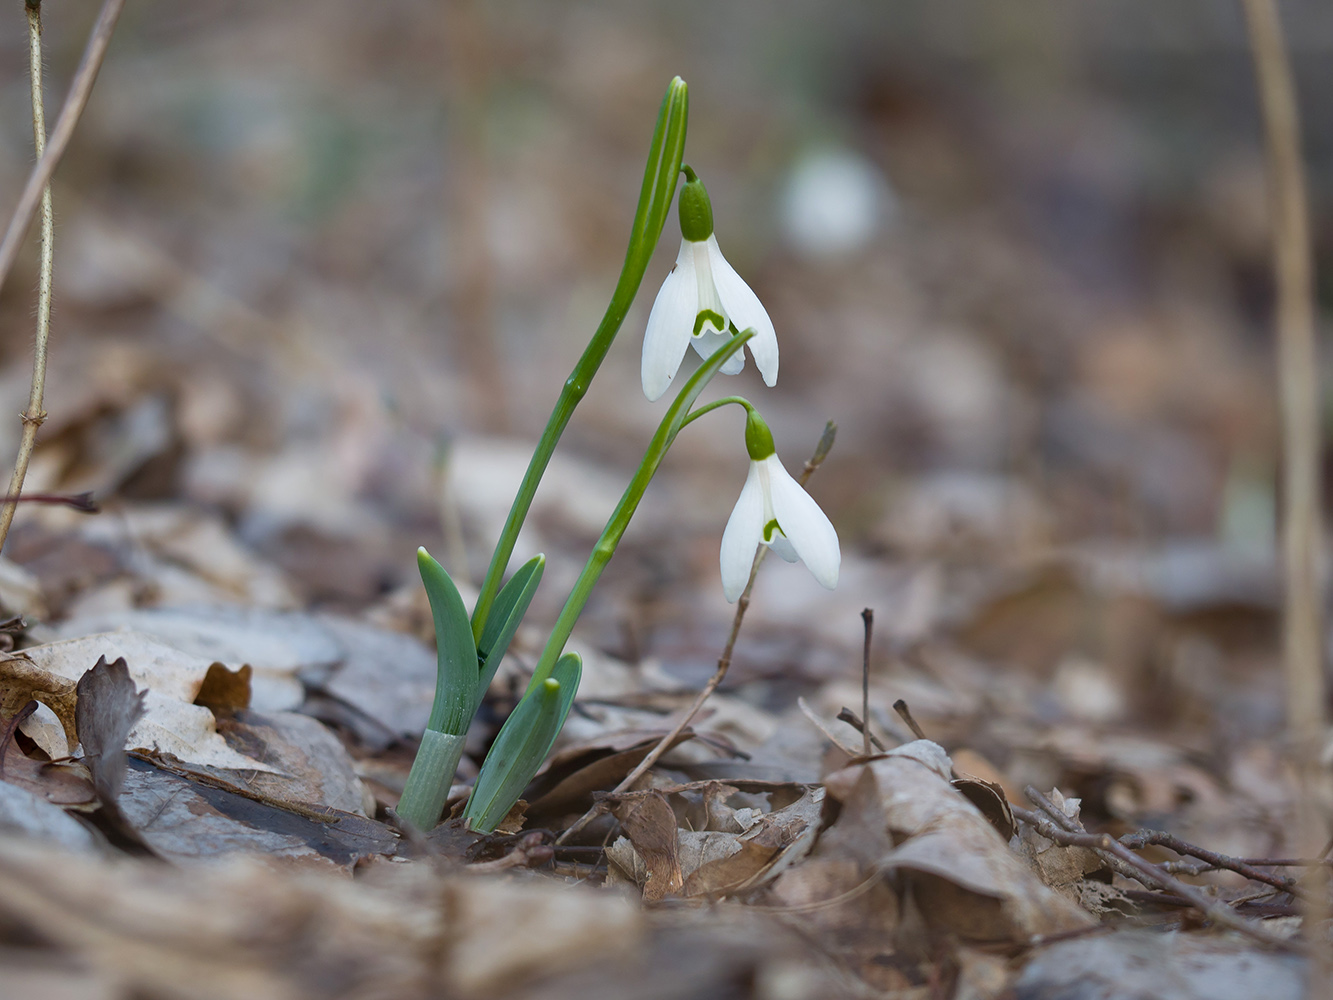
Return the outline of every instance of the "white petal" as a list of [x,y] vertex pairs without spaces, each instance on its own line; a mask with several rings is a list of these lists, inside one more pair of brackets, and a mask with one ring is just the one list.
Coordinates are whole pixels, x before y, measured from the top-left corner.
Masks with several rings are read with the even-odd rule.
[[734,603],[742,594],[747,583],[755,554],[762,537],[764,505],[757,464],[751,461],[746,481],[724,531],[720,551],[721,572],[724,594],[728,602]]
[[797,562],[800,558],[789,540],[779,531],[775,531],[773,539],[769,544],[772,551],[788,563]]
[[697,311],[707,310],[723,316],[723,321],[720,328],[710,320],[706,321],[705,329],[711,328],[720,332],[725,332],[727,328],[725,310],[716,288],[712,272],[712,252],[709,246],[716,247],[715,240],[710,236],[708,241],[688,243],[692,253],[696,278],[697,296]]
[[[714,333],[706,324],[700,334],[692,338],[692,345],[698,354],[706,359],[731,339],[730,333]],[[734,375],[740,373],[744,367],[744,349],[742,348],[731,355],[723,364],[720,370],[721,374]]]
[[763,461],[767,463],[770,482],[770,495],[774,513],[779,525],[794,549],[821,585],[832,590],[837,584],[840,565],[840,550],[837,535],[830,521],[816,503],[786,471],[777,456],[773,455]]
[[779,353],[775,331],[770,318],[757,296],[724,258],[713,235],[707,242],[712,278],[726,315],[739,331],[753,327],[757,334],[747,345],[766,384],[771,387],[776,383],[779,364]]
[[671,384],[683,358],[690,340],[697,309],[697,286],[694,264],[694,254],[688,241],[683,241],[675,266],[664,282],[654,302],[648,321],[644,342],[641,371],[643,391],[650,401],[658,399]]

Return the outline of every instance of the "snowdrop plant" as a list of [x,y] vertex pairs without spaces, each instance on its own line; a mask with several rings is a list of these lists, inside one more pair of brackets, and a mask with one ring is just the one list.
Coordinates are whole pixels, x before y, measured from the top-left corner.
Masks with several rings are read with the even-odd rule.
[[751,460],[749,477],[722,538],[722,574],[725,596],[733,602],[742,590],[758,545],[768,544],[786,558],[801,558],[825,587],[836,584],[839,558],[837,536],[827,518],[780,464],[769,428],[748,401],[733,396],[694,407],[702,391],[716,374],[741,372],[746,344],[767,386],[776,383],[779,351],[772,323],[757,297],[723,258],[713,234],[711,203],[695,171],[682,165],[688,110],[688,87],[677,77],[668,87],[654,133],[624,266],[606,313],[564,386],[519,488],[470,615],[449,574],[422,548],[417,562],[431,606],[437,639],[437,685],[432,711],[398,807],[398,816],[415,829],[428,830],[439,821],[464,747],[468,727],[541,581],[545,558],[536,556],[503,581],[519,532],[558,440],[606,355],[636,295],[665,224],[681,173],[686,177],[679,200],[682,250],[654,303],[645,337],[642,374],[644,392],[654,401],[668,390],[691,344],[704,360],[678,391],[648,445],[641,462],[592,551],[549,635],[525,692],[494,740],[461,816],[471,829],[489,833],[501,823],[551,750],[577,693],[582,667],[578,654],[564,651],[576,623],[666,453],[682,429],[697,418],[731,402],[747,410],[746,444]]

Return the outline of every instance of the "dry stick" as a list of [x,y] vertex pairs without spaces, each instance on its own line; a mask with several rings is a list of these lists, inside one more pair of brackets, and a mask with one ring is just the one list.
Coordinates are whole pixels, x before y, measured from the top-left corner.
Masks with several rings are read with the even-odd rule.
[[[1325,725],[1325,686],[1322,641],[1322,534],[1320,484],[1320,392],[1313,295],[1313,264],[1299,118],[1293,77],[1275,0],[1243,0],[1265,133],[1273,224],[1273,263],[1277,300],[1278,375],[1282,422],[1284,473],[1283,555],[1285,591],[1283,626],[1283,664],[1287,691],[1287,719],[1301,777],[1302,826],[1328,823],[1316,748]],[[1304,896],[1303,927],[1317,967],[1310,970],[1311,998],[1332,996],[1330,957],[1322,940],[1329,913],[1325,870],[1312,872],[1313,890]]]
[[[1151,845],[1164,847],[1180,855],[1194,857],[1206,864],[1196,871],[1223,869],[1232,871],[1254,880],[1294,894],[1299,892],[1296,879],[1263,871],[1241,859],[1234,858],[1194,845],[1163,831],[1141,830],[1120,838],[1119,842],[1128,848],[1136,850]],[[1190,872],[1196,872],[1195,867],[1191,865]]]
[[[758,571],[769,551],[768,545],[760,544],[757,548],[746,587],[739,599],[728,638],[714,674],[705,685],[683,718],[616,787],[610,794],[614,796],[624,792],[640,779],[675,742],[723,680],[730,666],[735,643],[750,602],[752,590]],[[829,420],[812,456],[805,464],[798,481],[801,486],[805,485],[827,456],[835,440],[837,427],[833,421]],[[598,802],[557,838],[556,843],[561,844],[584,828],[594,819],[606,811],[605,803]]]
[[871,753],[871,735],[869,727],[870,720],[869,707],[869,672],[874,616],[873,608],[865,608],[862,613],[864,632],[862,685],[862,712],[863,726],[861,730],[863,739],[863,756],[869,757]]
[[1266,137],[1273,230],[1274,273],[1276,285],[1279,388],[1282,416],[1284,471],[1284,549],[1286,596],[1284,620],[1284,667],[1286,671],[1288,722],[1294,736],[1303,743],[1319,732],[1324,722],[1324,687],[1321,650],[1320,555],[1321,543],[1319,461],[1320,441],[1318,367],[1313,306],[1311,248],[1298,114],[1292,76],[1274,0],[1244,0]]
[[[0,507],[0,549],[7,537],[17,506],[17,499],[21,494],[38,430],[46,418],[43,403],[51,304],[53,268],[53,213],[51,189],[49,183],[42,188],[38,295],[33,370],[28,407],[22,415],[22,435],[5,502]],[[29,31],[30,81],[35,156],[39,162],[47,146],[43,91],[42,31],[40,0],[30,0],[25,6]]]
[[[836,717],[838,721],[843,721],[862,734],[879,752],[887,752],[885,744],[874,735],[866,724],[853,710],[844,706]],[[871,756],[866,751],[862,756]]]
[[896,712],[918,739],[927,739],[927,737],[922,729],[913,717],[905,700],[899,698],[892,706]]
[[797,707],[824,737],[848,757],[854,761],[858,756],[857,750],[843,743],[823,722],[818,715],[803,697],[797,697]]
[[[46,136],[42,96],[40,0],[26,3],[29,25],[34,135],[37,158],[0,245],[0,288],[5,282],[39,205],[42,209],[41,262],[36,343],[29,406],[22,416],[23,432],[7,496],[20,495],[38,430],[46,415],[43,408],[47,339],[49,326],[52,268],[52,219],[50,183],[53,172],[67,148],[87,101],[125,0],[105,0],[49,140]],[[0,510],[0,549],[3,545],[15,511],[14,502],[6,502]]]
[[1260,925],[1237,914],[1227,904],[1164,872],[1157,866],[1146,861],[1108,834],[1089,834],[1032,785],[1024,788],[1024,794],[1049,817],[1049,822],[1038,814],[1016,808],[1015,815],[1032,825],[1041,835],[1056,843],[1093,849],[1106,860],[1132,871],[1135,879],[1185,899],[1215,924],[1233,929],[1266,946],[1286,950],[1301,950],[1298,943],[1279,936]]

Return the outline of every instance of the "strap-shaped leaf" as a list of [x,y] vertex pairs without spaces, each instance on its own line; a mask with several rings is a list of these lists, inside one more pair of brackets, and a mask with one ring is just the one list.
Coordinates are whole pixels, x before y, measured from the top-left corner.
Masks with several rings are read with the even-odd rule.
[[490,684],[493,677],[529,606],[543,575],[545,562],[544,555],[539,554],[523,565],[500,590],[487,618],[477,647],[480,664],[480,675],[473,709],[474,713]]
[[440,820],[453,779],[465,748],[466,736],[462,734],[448,734],[428,729],[423,734],[421,746],[410,770],[397,810],[399,817],[424,833],[434,828]]
[[418,565],[432,610],[436,634],[437,654],[437,685],[431,714],[427,725],[428,729],[454,735],[464,735],[474,713],[477,701],[478,661],[466,607],[454,583],[442,566],[428,554],[424,548],[418,548]]
[[581,676],[581,658],[574,652],[561,657],[548,678],[525,694],[501,729],[483,765],[463,815],[473,830],[490,833],[503,820],[546,758],[567,716],[575,696]]

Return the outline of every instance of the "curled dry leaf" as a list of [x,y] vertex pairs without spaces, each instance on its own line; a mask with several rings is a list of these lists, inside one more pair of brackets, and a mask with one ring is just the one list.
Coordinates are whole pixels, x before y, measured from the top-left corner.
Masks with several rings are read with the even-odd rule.
[[132,729],[144,713],[144,693],[136,690],[123,657],[109,663],[103,655],[80,679],[77,685],[76,727],[98,796],[104,806],[115,802],[123,783],[126,765],[125,744]]
[[[274,770],[272,766],[235,752],[217,732],[213,712],[195,702],[216,664],[212,660],[187,654],[149,635],[135,632],[116,632],[60,641],[26,649],[18,658],[0,662],[0,683],[11,677],[45,677],[49,686],[63,681],[73,694],[75,683],[97,658],[124,659],[134,684],[145,692],[144,713],[125,740],[125,747],[170,755],[193,764],[233,770]],[[77,736],[72,700],[65,699],[51,705],[67,728],[72,742]],[[214,690],[228,686],[214,683]]]
[[[679,853],[680,849],[675,814],[662,792],[654,790],[643,795],[623,800],[614,811],[644,872],[643,897],[645,902],[656,902],[670,895],[678,895],[684,882]],[[619,860],[609,849],[608,855],[614,862]]]
[[5,655],[0,658],[0,717],[11,718],[18,714],[30,700],[36,700],[53,710],[65,731],[68,745],[73,747],[77,742],[74,707],[76,700],[76,682],[79,675],[69,676],[62,672],[54,672],[39,665],[23,654]]
[[[720,782],[705,782],[688,788],[703,800],[694,810],[686,800],[678,803],[687,823],[693,818],[701,821],[684,830],[666,795],[656,790],[621,801],[615,811],[626,834],[607,849],[608,857],[622,874],[643,887],[645,901],[656,901],[673,894],[687,898],[724,896],[759,888],[808,852],[817,833],[824,789],[795,786],[796,798],[777,810],[767,810],[748,805],[731,805],[738,797],[738,789]],[[773,786],[772,797],[789,790],[790,786]],[[740,794],[739,798],[748,801],[759,796]],[[682,792],[676,791],[671,799],[682,799]]]
[[[1088,848],[1057,845],[1029,826],[1024,825],[1013,844],[1016,850],[1027,857],[1045,884],[1075,898],[1081,898],[1076,888],[1086,875],[1106,870],[1106,864],[1096,852]],[[1050,794],[1051,801],[1068,816],[1075,819],[1079,817],[1080,799],[1066,798],[1055,788]]]
[[1043,884],[1012,850],[978,809],[950,784],[950,761],[940,746],[920,739],[869,762],[848,767],[828,777],[826,784],[830,796],[857,812],[872,807],[867,797],[878,803],[894,846],[880,855],[877,864],[881,871],[900,871],[906,876],[903,883],[931,930],[948,933],[970,942],[1021,944],[1032,937],[1078,929],[1095,923],[1090,915]]
[[58,764],[31,759],[24,755],[13,738],[20,725],[38,706],[37,701],[30,701],[16,714],[0,721],[0,780],[22,789],[49,804],[73,808],[91,808],[98,800],[83,765]]

